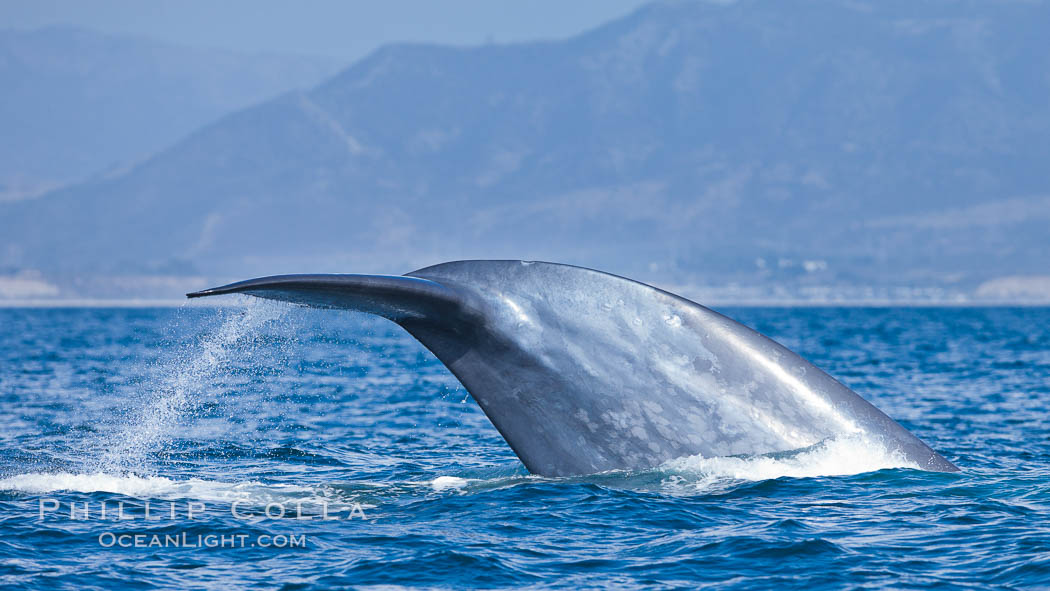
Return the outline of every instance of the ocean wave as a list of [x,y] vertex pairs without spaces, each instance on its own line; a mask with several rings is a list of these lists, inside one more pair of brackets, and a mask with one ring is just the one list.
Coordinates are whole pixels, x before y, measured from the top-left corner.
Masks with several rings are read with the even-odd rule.
[[898,451],[888,449],[880,442],[864,436],[831,438],[809,448],[780,453],[746,457],[716,457],[690,456],[669,461],[654,469],[637,472],[618,471],[588,476],[557,478],[501,474],[490,478],[443,475],[421,481],[331,483],[314,487],[246,481],[233,483],[195,478],[176,480],[169,477],[106,473],[33,472],[0,479],[0,491],[40,494],[56,492],[109,493],[141,498],[185,498],[217,502],[242,502],[264,505],[271,502],[337,503],[352,502],[362,496],[387,496],[416,495],[427,492],[468,494],[516,485],[594,483],[625,489],[650,489],[655,487],[669,493],[711,492],[741,483],[787,478],[808,478],[853,475],[887,469],[919,469]]

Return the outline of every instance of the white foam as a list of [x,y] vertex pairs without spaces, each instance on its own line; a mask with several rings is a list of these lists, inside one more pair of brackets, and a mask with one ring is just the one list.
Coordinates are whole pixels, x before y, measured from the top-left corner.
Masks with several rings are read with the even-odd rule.
[[793,453],[747,457],[711,457],[693,456],[669,461],[661,468],[675,473],[674,485],[690,484],[701,490],[717,487],[719,484],[734,481],[760,481],[785,477],[798,478],[851,475],[891,468],[920,468],[916,463],[908,461],[899,451],[890,451],[882,443],[865,436],[855,435],[826,440],[814,447]]
[[466,487],[469,481],[463,478],[451,476],[440,476],[431,481],[430,485],[435,491],[440,492],[451,489],[457,490]]
[[88,473],[77,474],[64,472],[51,473],[28,473],[0,479],[0,490],[36,494],[44,494],[57,492],[108,493],[143,499],[190,499],[215,502],[231,502],[238,501],[261,505],[272,502],[300,501],[308,503],[324,501],[331,502],[326,492],[300,486],[267,484],[251,481],[232,483],[194,478],[183,480],[178,480],[157,476],[146,477],[126,474]]

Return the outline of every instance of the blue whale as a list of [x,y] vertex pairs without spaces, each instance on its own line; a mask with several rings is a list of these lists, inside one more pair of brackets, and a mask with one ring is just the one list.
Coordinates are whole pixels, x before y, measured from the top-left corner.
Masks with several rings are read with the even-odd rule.
[[262,277],[189,294],[190,298],[237,293],[321,308],[356,310],[384,317],[400,325],[432,352],[458,378],[531,473],[547,476],[581,475],[613,470],[644,470],[678,457],[700,454],[705,457],[763,454],[807,448],[833,437],[859,435],[882,445],[925,470],[957,472],[958,468],[866,400],[790,350],[740,323],[677,295],[629,279],[589,269],[553,263],[518,261],[457,261],[429,267],[400,276],[337,274]]

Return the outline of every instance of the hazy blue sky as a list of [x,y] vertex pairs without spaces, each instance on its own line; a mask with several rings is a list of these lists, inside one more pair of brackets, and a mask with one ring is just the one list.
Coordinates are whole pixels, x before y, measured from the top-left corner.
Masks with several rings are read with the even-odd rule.
[[252,52],[268,51],[326,55],[355,60],[381,44],[396,41],[428,41],[456,44],[476,44],[489,40],[504,42],[569,36],[626,13],[645,2],[641,0],[531,0],[527,2],[480,0],[385,0],[381,2],[318,0],[291,2],[280,0],[97,0],[90,2],[75,0],[0,0],[0,28],[30,29],[50,25],[74,25],[105,32],[134,34],[192,45],[233,49]]

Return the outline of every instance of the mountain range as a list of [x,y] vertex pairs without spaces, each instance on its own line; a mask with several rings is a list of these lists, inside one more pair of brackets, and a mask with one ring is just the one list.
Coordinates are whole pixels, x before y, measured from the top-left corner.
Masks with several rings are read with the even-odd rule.
[[1050,241],[1050,46],[1044,31],[1050,15],[1048,2],[742,0],[735,2],[661,2],[573,38],[539,43],[458,47],[406,44],[386,46],[313,87],[262,101],[205,124],[135,165],[0,207],[0,263],[12,274],[34,272],[61,294],[177,293],[177,289],[214,280],[284,272],[401,272],[455,258],[518,258],[563,261],[732,298],[1038,299],[1050,296],[1046,256]]
[[311,87],[335,72],[340,64],[331,58],[273,55],[244,55],[227,51],[191,48],[132,37],[108,35],[77,28],[51,27],[33,31],[0,30],[0,130],[0,202],[33,197],[51,188],[83,180],[92,175],[115,173],[143,160],[217,118],[292,89]]

